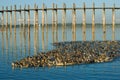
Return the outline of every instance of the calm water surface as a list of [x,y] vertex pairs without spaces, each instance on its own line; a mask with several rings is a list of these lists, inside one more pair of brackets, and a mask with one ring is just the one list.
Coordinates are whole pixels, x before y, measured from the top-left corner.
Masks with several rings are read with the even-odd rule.
[[[47,68],[49,67],[40,68],[42,67],[36,68],[25,68],[21,69],[17,68],[18,69],[13,69],[11,65],[11,62],[22,59],[23,58],[29,56],[35,55],[42,51],[47,51],[52,49],[53,48],[54,48],[51,43],[54,42],[59,41],[63,41],[62,36],[62,29],[60,24],[58,27],[58,35],[56,38],[56,33],[54,34],[54,38],[52,34],[52,28],[50,24],[48,28],[48,33],[46,32],[47,30],[45,27],[44,32],[44,37],[43,34],[41,27],[40,27],[37,29],[35,29],[32,25],[29,32],[27,28],[25,28],[17,26],[16,30],[15,31],[13,27],[11,32],[9,28],[8,31],[6,31],[0,32],[0,80],[43,80],[119,80],[120,78],[120,60],[119,58],[111,62],[104,63],[88,64],[76,65],[72,66],[60,67],[55,67]],[[67,25],[65,33],[65,41],[71,41],[72,39],[71,25]],[[103,36],[102,31],[102,25],[96,25],[96,40],[102,40]],[[81,41],[82,39],[82,29],[81,25],[77,25],[76,38],[77,41]],[[112,28],[111,30],[112,25],[107,25],[106,39],[108,40],[112,40]],[[86,39],[89,40],[93,39],[92,38],[91,31],[91,25],[87,25]],[[120,35],[119,37],[120,31],[120,25],[116,25],[115,34],[115,38],[116,40],[120,40]]]

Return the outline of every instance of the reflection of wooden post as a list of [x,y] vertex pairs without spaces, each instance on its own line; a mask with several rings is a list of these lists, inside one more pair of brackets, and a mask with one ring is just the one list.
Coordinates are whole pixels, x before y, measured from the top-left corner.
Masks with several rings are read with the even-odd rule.
[[11,5],[10,17],[10,33],[12,30],[12,7]]
[[95,6],[93,2],[93,7],[92,11],[93,9],[92,18],[92,41],[96,40],[95,39],[95,10],[94,6]]
[[56,42],[58,42],[58,15],[57,8],[57,4],[56,4],[55,17],[55,24],[56,36]]
[[14,31],[16,31],[16,4],[14,7]]
[[53,7],[52,12],[52,34],[53,44],[55,42],[54,39],[54,23],[55,19],[54,14],[54,6],[55,6],[53,2],[53,6],[52,4]]
[[8,7],[6,7],[6,29],[8,29]]
[[86,39],[86,7],[84,2],[83,9],[83,24],[82,29],[83,37],[83,41],[87,40]]
[[26,31],[24,31],[23,34],[23,40],[24,40],[23,44],[24,48],[24,53],[26,57]]
[[8,31],[7,29],[6,36],[6,50],[7,48],[6,53],[8,53]]
[[115,3],[112,10],[112,40],[115,40]]
[[2,12],[3,10],[2,15],[2,30],[4,30],[4,7],[2,7]]
[[64,10],[63,9],[62,20],[62,38],[64,42],[65,40],[65,29],[66,25],[65,27],[66,21],[66,4],[64,2],[63,6]]
[[44,52],[44,20],[45,22],[44,18],[45,20],[44,9],[44,3],[42,6],[42,48]]
[[106,24],[105,11],[105,3],[103,3],[103,40],[106,40]]
[[4,33],[2,31],[2,55],[4,52]]

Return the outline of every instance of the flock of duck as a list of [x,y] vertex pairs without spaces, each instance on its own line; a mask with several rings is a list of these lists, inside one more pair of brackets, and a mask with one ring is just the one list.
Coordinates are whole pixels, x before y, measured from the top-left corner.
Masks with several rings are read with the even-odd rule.
[[96,63],[112,61],[116,58],[120,56],[120,41],[71,41],[69,42],[63,42],[53,43],[53,46],[55,46],[55,49],[51,50],[47,52],[41,52],[36,55],[32,56],[29,56],[18,61],[12,62],[12,67],[26,68],[31,67],[44,67],[59,66],[63,66],[79,64],[92,63]]

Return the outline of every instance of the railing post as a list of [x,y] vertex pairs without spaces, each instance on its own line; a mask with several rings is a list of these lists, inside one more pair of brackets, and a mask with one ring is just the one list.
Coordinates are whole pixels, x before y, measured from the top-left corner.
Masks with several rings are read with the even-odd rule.
[[83,7],[83,20],[82,31],[83,35],[82,38],[83,36],[83,41],[86,41],[86,6],[84,2]]
[[103,19],[102,17],[103,25],[103,40],[106,40],[106,23],[105,10],[105,3],[103,3]]
[[114,42],[115,38],[115,3],[112,10],[112,39]]
[[95,4],[93,3],[92,16],[92,41],[96,40],[95,39],[95,7],[94,9]]

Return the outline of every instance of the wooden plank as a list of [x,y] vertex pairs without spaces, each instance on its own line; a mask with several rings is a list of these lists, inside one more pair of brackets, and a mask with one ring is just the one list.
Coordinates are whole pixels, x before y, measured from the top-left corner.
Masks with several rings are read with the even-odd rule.
[[103,25],[103,40],[106,40],[106,22],[105,9],[105,3],[103,3],[103,19],[102,17]]
[[84,2],[83,7],[83,18],[82,31],[83,35],[82,38],[83,36],[83,41],[86,41],[86,6]]
[[95,8],[94,10],[95,4],[93,2],[93,6],[92,15],[92,41],[96,40],[95,39]]
[[112,10],[112,39],[114,42],[115,38],[115,3]]
[[[95,10],[102,10],[104,8],[102,7],[95,7]],[[80,10],[85,9],[83,7],[81,8],[82,7],[77,7],[76,10]],[[105,7],[106,10],[110,10],[114,8],[112,7]],[[94,8],[90,7],[86,7],[87,10],[92,10]],[[73,8],[66,8],[66,10],[73,10]],[[35,9],[31,8],[30,11],[35,11],[37,9]],[[57,10],[65,10],[62,8],[57,8]],[[26,9],[21,9],[22,12],[23,11],[29,11]],[[115,7],[116,10],[119,10],[120,8],[120,7]],[[53,8],[47,8],[47,10],[53,10]],[[0,13],[7,11],[5,9],[4,11],[0,10]],[[38,8],[37,10],[43,11],[42,10],[42,8]],[[8,10],[8,12],[14,11],[16,10]],[[18,9],[15,11],[17,12],[21,11]]]

